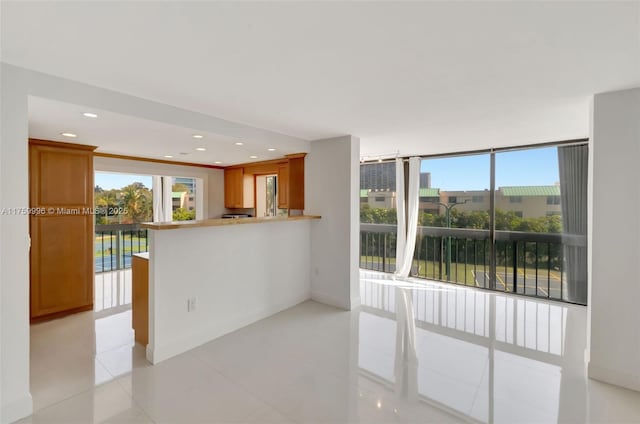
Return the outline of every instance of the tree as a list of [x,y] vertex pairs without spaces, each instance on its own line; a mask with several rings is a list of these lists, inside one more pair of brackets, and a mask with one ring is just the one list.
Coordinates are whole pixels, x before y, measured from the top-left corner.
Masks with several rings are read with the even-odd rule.
[[141,183],[136,182],[122,188],[121,191],[121,198],[122,206],[126,212],[125,216],[127,217],[130,222],[136,222],[147,221],[151,219],[152,201],[152,196],[150,190],[148,189]]
[[194,220],[195,218],[195,210],[191,211],[188,211],[183,208],[177,208],[177,209],[173,211],[173,213],[172,217],[173,221],[179,221]]

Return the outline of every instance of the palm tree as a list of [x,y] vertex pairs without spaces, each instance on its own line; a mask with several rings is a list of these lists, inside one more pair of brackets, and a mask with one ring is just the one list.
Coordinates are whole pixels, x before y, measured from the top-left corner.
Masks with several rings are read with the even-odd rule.
[[132,184],[122,188],[121,191],[122,206],[126,209],[126,214],[124,215],[129,217],[129,221],[132,222],[136,221],[140,214],[141,208],[142,196],[140,190]]
[[126,216],[128,216],[131,222],[137,222],[149,220],[151,219],[152,198],[150,190],[140,183],[134,183],[121,188],[121,204],[127,211]]

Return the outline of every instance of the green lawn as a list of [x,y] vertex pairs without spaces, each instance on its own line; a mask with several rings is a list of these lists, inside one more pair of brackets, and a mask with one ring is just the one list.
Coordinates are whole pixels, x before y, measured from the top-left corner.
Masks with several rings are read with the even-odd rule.
[[[489,264],[487,263],[485,268],[482,264],[473,265],[474,264],[468,264],[451,262],[451,277],[448,281],[477,287],[475,274],[477,271],[477,279],[480,286],[483,284],[483,272],[489,273]],[[442,267],[442,281],[446,281],[446,277],[445,264],[432,261],[418,261],[414,260],[412,271],[412,275],[428,279],[440,280],[440,267]],[[382,258],[369,256],[360,256],[360,263],[363,268],[371,268],[382,271],[382,268],[378,269],[375,265],[381,266]],[[504,285],[504,266],[498,266],[498,285]],[[561,277],[559,272],[554,270],[550,272],[551,281],[559,282]],[[547,272],[546,267],[539,267],[539,277],[546,280]],[[395,258],[387,258],[385,262],[389,271],[389,265],[395,265]],[[527,267],[527,276],[532,276],[534,272],[533,267]],[[523,276],[523,270],[519,268],[519,277]],[[507,272],[512,272],[510,265]]]
[[[134,236],[132,237],[126,236],[121,239],[125,242],[121,249],[122,254],[138,253],[138,243],[140,244],[140,248],[144,251],[144,247],[147,242],[147,238]],[[95,252],[95,257],[99,257],[106,255],[115,254],[115,245],[112,251],[110,248],[105,248],[103,253],[101,244],[103,240],[106,243],[110,241],[115,244],[116,236],[96,236],[94,240]]]

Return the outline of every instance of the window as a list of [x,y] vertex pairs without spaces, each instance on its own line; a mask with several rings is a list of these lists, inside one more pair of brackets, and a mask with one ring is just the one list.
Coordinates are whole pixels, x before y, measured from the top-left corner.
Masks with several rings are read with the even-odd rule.
[[396,202],[396,161],[392,162],[369,163],[360,165],[360,221],[362,225],[369,226],[375,224],[376,228],[383,228],[381,232],[374,231],[361,233],[360,242],[360,267],[385,272],[395,272],[395,262],[388,259],[394,258],[397,240],[394,230],[397,223]]
[[[531,148],[496,153],[496,185],[500,187],[496,192],[496,230],[511,233],[512,240],[496,241],[496,251],[501,252],[496,260],[499,277],[510,278],[499,269],[511,268],[510,273],[517,266],[516,271],[524,273],[515,283],[517,293],[565,300],[586,304],[586,249],[575,242],[563,240],[562,233],[567,232],[586,236],[586,226],[578,228],[586,220],[582,213],[586,214],[586,177],[587,145],[580,145]],[[562,207],[566,195],[572,205],[584,205],[565,212]],[[545,233],[546,242],[536,242],[534,233]],[[515,208],[515,199],[519,199],[520,204]],[[520,219],[511,219],[511,212]]]
[[107,172],[95,172],[94,204],[96,209],[95,218],[96,225],[115,224],[127,224],[152,221],[153,217],[152,206],[153,206],[151,186],[152,182],[152,176],[123,174]]
[[187,177],[172,177],[172,185],[171,189],[172,193],[172,219],[175,221],[179,221],[196,220],[196,179]]
[[[588,145],[584,142],[552,146],[499,149],[486,153],[444,156],[423,159],[420,172],[424,175],[420,180],[418,231],[411,275],[419,277],[567,301],[586,305],[586,203]],[[391,222],[371,196],[367,205],[362,205],[361,216],[367,218],[361,232],[361,267],[393,272],[393,252],[385,252],[384,246],[395,237],[392,229],[379,224]],[[370,176],[375,174],[373,168],[368,168]],[[576,237],[563,237],[564,232]],[[428,203],[431,197],[435,203]]]
[[[586,190],[588,147],[585,142],[553,146],[499,149],[494,152],[456,156],[442,156],[422,159],[419,193],[418,233],[411,276],[447,281],[577,303],[586,305]],[[361,264],[364,268],[393,272],[392,253],[383,249],[394,237],[388,217],[372,195],[361,209],[362,223],[372,224],[362,228]],[[395,215],[395,197],[390,197],[384,207]],[[372,165],[368,165],[369,175],[375,175]],[[563,232],[577,237],[563,237]],[[496,166],[491,167],[492,158]]]

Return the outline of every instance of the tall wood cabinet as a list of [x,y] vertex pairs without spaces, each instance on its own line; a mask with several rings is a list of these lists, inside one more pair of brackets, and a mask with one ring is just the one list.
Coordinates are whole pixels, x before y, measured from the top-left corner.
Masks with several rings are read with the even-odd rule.
[[90,212],[93,207],[93,151],[96,147],[31,139],[29,143],[30,207],[34,213],[30,214],[30,233],[31,239],[30,262],[30,315],[33,322],[93,308],[93,245],[94,217]]

